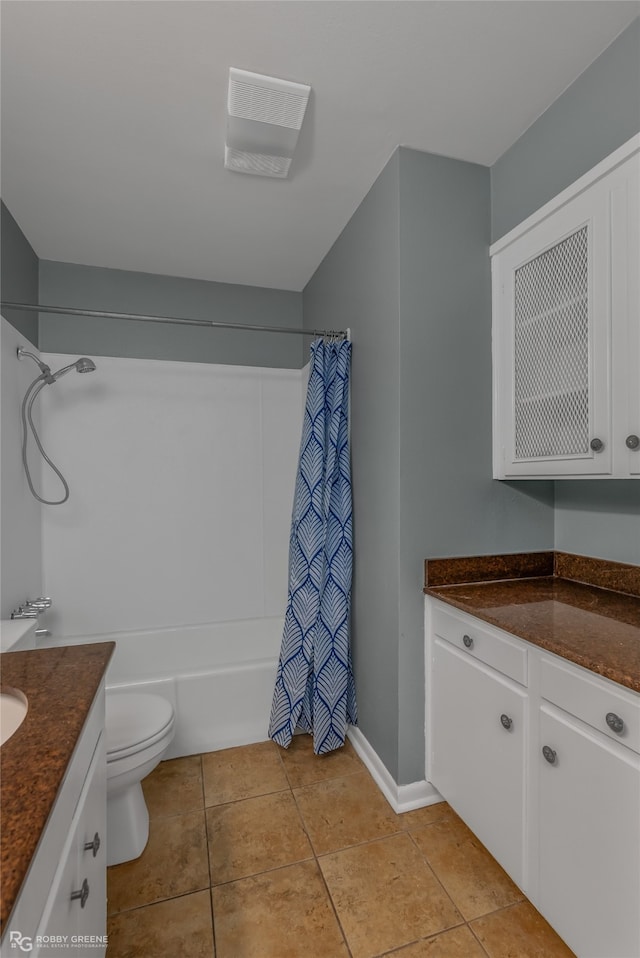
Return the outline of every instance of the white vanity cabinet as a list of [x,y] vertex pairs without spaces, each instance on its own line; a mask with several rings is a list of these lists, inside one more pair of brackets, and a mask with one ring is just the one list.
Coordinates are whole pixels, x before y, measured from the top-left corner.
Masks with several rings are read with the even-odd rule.
[[599,958],[610,955],[619,958],[637,958],[640,952],[640,699],[605,681],[598,682],[547,656],[541,654],[538,751],[532,814],[538,825],[538,871],[532,882],[532,901],[581,958]]
[[640,204],[640,135],[636,137],[491,247],[493,287],[493,453],[495,478],[628,478],[640,475],[640,299],[638,283]]
[[[427,683],[427,776],[579,958],[638,958],[640,954],[640,695],[558,657],[431,597],[426,599]],[[508,731],[501,725],[502,715],[513,721]]]
[[[60,950],[57,939],[66,940],[77,946],[72,949],[77,954],[104,954],[105,948],[96,948],[92,938],[106,935],[106,862],[105,833],[106,811],[106,754],[103,732],[98,742],[73,817],[36,935],[36,941],[42,942],[37,951],[38,957],[59,956]],[[87,947],[80,947],[83,941]]]
[[[524,853],[525,761],[527,713],[525,689],[506,675],[487,665],[483,659],[498,660],[506,668],[513,653],[519,666],[520,651],[506,638],[496,639],[483,629],[472,627],[454,615],[436,609],[432,618],[433,636],[431,647],[431,718],[430,781],[449,802],[519,885],[524,881]],[[517,669],[520,678],[523,670]]]
[[[103,687],[96,695],[25,880],[17,899],[2,939],[2,952],[20,953],[19,940],[30,954],[39,958],[58,956],[64,951],[80,958],[104,956],[106,949],[106,760],[104,730],[105,693]],[[92,936],[92,942],[82,936]]]

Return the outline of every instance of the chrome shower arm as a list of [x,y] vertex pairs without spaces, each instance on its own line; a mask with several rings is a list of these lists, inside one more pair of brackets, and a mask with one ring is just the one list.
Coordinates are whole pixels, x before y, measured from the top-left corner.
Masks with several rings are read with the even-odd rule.
[[55,382],[55,378],[51,373],[50,367],[44,363],[33,353],[20,346],[17,350],[17,355],[19,359],[26,357],[31,358],[37,365],[41,371],[43,379],[47,384],[51,384]]

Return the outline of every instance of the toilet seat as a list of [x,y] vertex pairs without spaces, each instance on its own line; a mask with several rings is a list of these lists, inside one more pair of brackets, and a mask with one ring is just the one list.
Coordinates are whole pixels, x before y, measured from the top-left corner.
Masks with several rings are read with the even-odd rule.
[[136,754],[150,747],[168,735],[174,723],[174,711],[170,702],[160,696],[146,693],[109,692],[106,698],[106,733],[107,763],[115,762]]

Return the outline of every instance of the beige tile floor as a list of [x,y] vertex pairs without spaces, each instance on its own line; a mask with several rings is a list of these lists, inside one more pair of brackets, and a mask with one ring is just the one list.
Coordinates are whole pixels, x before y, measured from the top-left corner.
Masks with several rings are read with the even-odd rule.
[[569,958],[573,955],[445,802],[400,815],[393,812],[349,743],[343,749],[323,757],[314,757],[309,736],[296,736],[288,751],[268,742],[164,762],[142,783],[150,814],[150,840],[140,859],[108,869],[108,958],[375,958]]

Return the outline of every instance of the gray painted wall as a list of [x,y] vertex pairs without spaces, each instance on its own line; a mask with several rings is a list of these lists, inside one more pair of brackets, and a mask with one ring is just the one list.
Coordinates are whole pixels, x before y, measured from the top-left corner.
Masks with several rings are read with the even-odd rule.
[[[227,322],[302,328],[302,293],[78,265],[42,260],[40,264],[40,303],[118,312],[141,313]],[[301,336],[156,324],[119,320],[97,319],[40,313],[40,349],[51,352],[72,353],[287,368],[301,368],[303,353]]]
[[640,480],[613,480],[607,481],[585,480],[579,481],[556,482],[555,504],[555,548],[560,550],[640,565]]
[[491,418],[492,413],[491,294],[489,254],[490,208],[489,169],[481,166],[406,149],[400,149],[400,317],[401,339],[400,370],[400,496],[401,520],[399,632],[400,733],[399,782],[411,782],[424,777],[424,641],[422,588],[424,557],[493,553],[553,548],[553,484],[549,482],[507,484],[492,479]]
[[[0,619],[8,619],[12,611],[28,597],[34,598],[42,594],[42,549],[41,510],[47,508],[31,496],[25,477],[21,457],[22,434],[20,409],[25,392],[38,374],[38,370],[31,360],[18,361],[16,353],[19,346],[26,344],[26,337],[5,319],[0,319],[0,380],[1,390],[0,413],[0,460],[3,468],[0,486]],[[34,474],[38,475],[39,469],[34,464],[37,458],[32,455],[30,460]],[[34,408],[35,420],[39,424],[39,408]]]
[[[5,619],[28,596],[42,595],[42,567],[41,506],[30,494],[25,480],[21,459],[21,429],[20,410],[23,396],[38,372],[31,360],[17,361],[16,350],[21,345],[38,346],[37,316],[3,309],[5,321],[1,322],[1,397],[0,460],[3,466],[0,487],[0,618]],[[38,293],[38,258],[7,207],[0,201],[1,239],[1,299],[19,302],[36,302]]]
[[[6,205],[0,200],[0,225],[1,229],[0,252],[0,287],[2,300],[13,302],[37,302],[39,265],[38,258]],[[37,315],[4,309],[3,315],[32,345],[38,346],[38,326]]]
[[491,319],[488,247],[490,226],[489,170],[475,165],[403,149],[398,150],[304,291],[305,324],[350,325],[353,339],[352,428],[356,571],[354,587],[353,640],[361,730],[399,784],[424,778],[423,560],[428,556],[551,548],[553,544],[553,483],[504,484],[491,479]]
[[396,152],[304,290],[304,315],[307,326],[351,327],[353,346],[351,390],[351,417],[355,552],[352,637],[360,727],[392,775],[397,778],[399,714],[398,657],[400,497],[399,455],[400,451],[399,206],[399,156]]
[[[499,237],[640,131],[640,18],[634,21],[493,166],[491,170],[493,239]],[[640,563],[640,481],[563,480],[555,483],[555,548],[625,562]]]
[[621,34],[491,167],[492,213],[492,242],[499,238],[589,170],[640,130],[640,17]]

